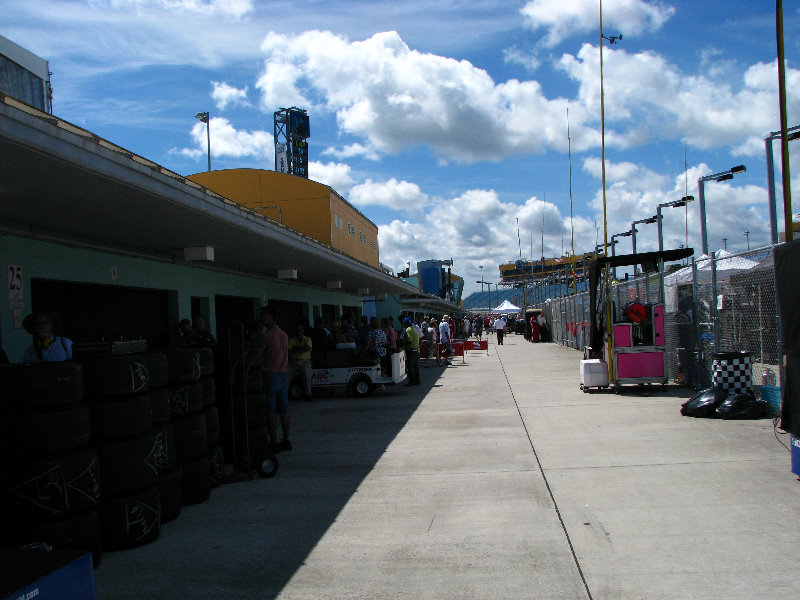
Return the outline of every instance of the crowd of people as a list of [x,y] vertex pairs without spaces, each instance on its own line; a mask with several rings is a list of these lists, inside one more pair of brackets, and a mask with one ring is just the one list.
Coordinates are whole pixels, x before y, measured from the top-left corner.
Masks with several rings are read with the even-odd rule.
[[[362,316],[358,326],[356,313],[343,314],[340,319],[329,322],[321,316],[316,319],[313,327],[303,324],[297,325],[291,338],[279,326],[274,306],[263,306],[260,310],[260,318],[250,330],[251,340],[265,346],[261,360],[265,378],[265,388],[269,410],[269,428],[272,452],[291,450],[290,433],[291,421],[288,410],[289,383],[295,373],[301,376],[304,398],[312,398],[312,366],[316,354],[340,350],[352,350],[356,356],[379,361],[385,377],[392,376],[392,354],[405,351],[407,380],[406,386],[420,386],[420,364],[423,359],[427,368],[435,361],[438,366],[450,366],[454,339],[481,338],[496,333],[498,345],[503,345],[505,331],[514,330],[516,317],[481,315],[459,318],[443,315],[441,319],[425,316],[417,322],[409,314],[398,315],[397,326],[392,316],[381,318]],[[61,319],[57,313],[37,312],[26,316],[22,326],[32,337],[32,344],[24,351],[23,362],[32,363],[71,360],[73,343],[69,338],[60,335]],[[188,348],[214,346],[217,342],[202,316],[196,315],[192,321],[183,318],[179,324],[179,346]],[[530,317],[530,342],[544,341],[547,331],[544,315]],[[282,436],[278,442],[277,429],[280,421]],[[8,362],[8,358],[0,357],[1,362]]]

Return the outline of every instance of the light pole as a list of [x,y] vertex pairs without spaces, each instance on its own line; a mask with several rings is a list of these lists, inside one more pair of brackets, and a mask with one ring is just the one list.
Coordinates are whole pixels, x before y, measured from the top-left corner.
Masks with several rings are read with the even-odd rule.
[[[658,204],[657,209],[658,237],[659,247],[659,252],[664,251],[663,236],[663,223],[662,208],[673,207],[681,207],[686,206],[689,202],[694,201],[694,196],[689,195],[675,201]],[[663,304],[665,300],[663,259],[659,259],[659,264],[660,300]]]
[[694,196],[683,196],[680,200],[659,204],[657,207],[657,215],[656,215],[658,226],[658,231],[659,251],[663,251],[663,229],[662,218],[663,220],[661,209],[668,207],[682,207],[694,200]]
[[698,187],[700,208],[702,249],[704,254],[708,256],[708,247],[705,204],[704,189],[704,183],[707,181],[723,181],[732,179],[735,173],[745,172],[747,168],[743,165],[737,165],[728,170],[698,178]]
[[211,164],[210,141],[210,127],[209,123],[210,119],[210,115],[209,112],[196,113],[195,118],[206,124],[207,128],[207,145],[208,167],[208,171],[211,171]]
[[[638,231],[636,227],[637,224],[649,224],[656,223],[658,219],[657,215],[655,215],[644,219],[638,220],[631,222],[632,246],[632,250],[635,255],[637,250],[636,245],[636,234]],[[636,273],[636,265],[634,265],[634,276]]]
[[[768,181],[769,214],[770,218],[771,243],[774,245],[778,243],[777,212],[776,205],[775,182],[773,151],[772,141],[776,139],[781,139],[782,136],[780,131],[777,132],[772,132],[765,138],[766,160],[766,165]],[[787,142],[800,138],[800,126],[795,126],[787,130]]]
[[727,239],[729,238],[722,238],[723,243],[724,247],[724,250],[727,250]]
[[[627,237],[631,236],[633,232],[630,230],[622,233],[612,235],[610,244],[611,246],[612,257],[616,255],[615,252],[615,247],[618,242],[615,238],[622,237]],[[613,279],[615,280],[617,279],[616,266],[612,266]]]
[[[637,224],[651,224],[657,222],[658,218],[655,214],[654,216],[639,220],[633,221],[631,225],[632,241],[632,250],[633,254],[637,254],[636,242]],[[636,288],[637,299],[639,296],[638,267],[638,263],[633,263],[633,276]],[[650,290],[646,284],[645,289],[649,296],[648,290]]]
[[744,233],[746,237],[747,241],[747,249],[749,252],[750,248],[749,239],[750,231],[748,230],[747,229]]

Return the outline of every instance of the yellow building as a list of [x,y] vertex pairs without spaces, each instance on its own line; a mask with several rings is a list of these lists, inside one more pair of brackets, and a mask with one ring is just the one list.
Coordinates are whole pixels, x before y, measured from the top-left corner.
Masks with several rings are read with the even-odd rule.
[[255,169],[231,169],[197,173],[187,178],[268,218],[279,222],[371,266],[379,267],[378,227],[331,188],[326,185],[293,175],[271,171]]

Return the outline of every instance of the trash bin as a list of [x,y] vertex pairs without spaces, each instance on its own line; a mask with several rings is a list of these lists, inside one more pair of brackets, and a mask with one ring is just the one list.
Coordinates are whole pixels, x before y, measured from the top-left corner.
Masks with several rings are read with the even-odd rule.
[[752,391],[752,380],[750,352],[726,352],[712,354],[712,385],[722,387],[731,395]]

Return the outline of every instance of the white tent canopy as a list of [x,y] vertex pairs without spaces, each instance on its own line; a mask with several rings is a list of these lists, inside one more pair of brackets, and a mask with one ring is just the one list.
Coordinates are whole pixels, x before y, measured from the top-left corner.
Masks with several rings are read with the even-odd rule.
[[495,308],[491,310],[492,313],[499,314],[509,314],[520,313],[522,309],[516,306],[506,299],[502,304]]
[[[716,265],[717,269],[718,277],[723,278],[732,271],[746,270],[755,267],[758,263],[749,259],[740,256],[736,256],[726,250],[720,250],[715,253],[717,261]],[[692,282],[692,266],[687,266],[670,274],[665,277],[665,285],[671,285]],[[707,255],[703,254],[695,260],[699,279],[710,279],[711,275],[711,261]]]
[[[737,256],[726,250],[719,250],[714,254],[717,260],[716,267],[718,280],[727,280],[731,274],[756,267],[759,263],[741,256]],[[682,284],[692,283],[693,278],[691,266],[687,266],[668,275],[664,278],[665,290],[665,305],[669,311],[677,311],[679,297],[677,287]],[[710,257],[704,254],[695,259],[698,281],[707,281],[712,278]]]

